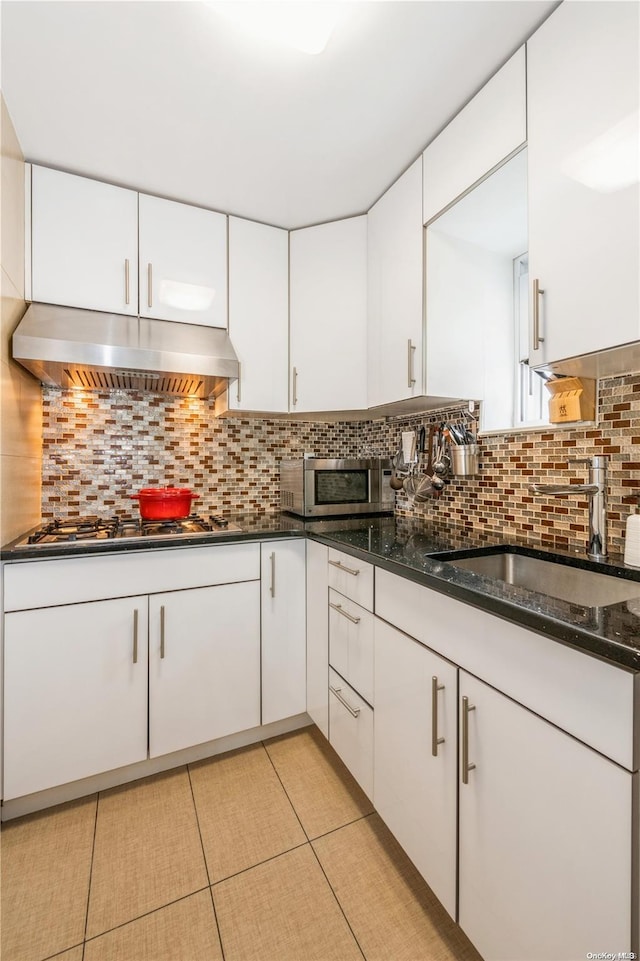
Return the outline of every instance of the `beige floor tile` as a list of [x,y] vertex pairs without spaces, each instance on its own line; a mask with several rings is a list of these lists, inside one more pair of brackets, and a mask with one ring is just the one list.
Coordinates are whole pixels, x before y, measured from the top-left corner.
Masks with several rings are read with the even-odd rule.
[[213,890],[225,961],[362,961],[362,955],[309,845],[305,845],[214,886]]
[[83,961],[83,945],[81,944],[76,947],[55,956],[54,961]]
[[372,805],[318,729],[312,727],[267,741],[265,746],[308,837],[315,838],[374,811]]
[[1,956],[4,961],[36,961],[81,943],[84,935],[96,811],[96,796],[66,804],[4,824],[2,828],[2,921]]
[[181,768],[101,793],[99,797],[95,845],[88,916],[87,937],[92,937],[206,887],[208,882],[187,770]]
[[378,816],[374,815],[312,842],[313,846],[339,902],[368,961],[483,961],[462,932],[444,910]]
[[197,814],[211,882],[221,880],[306,842],[305,835],[268,757],[263,746],[259,744],[189,766]]
[[84,961],[223,961],[210,892],[208,889],[153,912],[86,943]]

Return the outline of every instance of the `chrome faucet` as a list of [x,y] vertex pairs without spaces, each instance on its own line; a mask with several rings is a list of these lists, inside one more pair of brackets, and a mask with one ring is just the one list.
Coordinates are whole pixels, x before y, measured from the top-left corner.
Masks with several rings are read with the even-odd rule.
[[587,546],[587,556],[593,560],[599,561],[607,559],[607,468],[608,458],[604,456],[593,456],[595,457],[569,460],[568,463],[583,463],[589,465],[589,480],[587,484],[550,485],[542,484],[533,484],[529,486],[530,492],[538,494],[546,494],[551,496],[585,494],[589,494],[589,540]]

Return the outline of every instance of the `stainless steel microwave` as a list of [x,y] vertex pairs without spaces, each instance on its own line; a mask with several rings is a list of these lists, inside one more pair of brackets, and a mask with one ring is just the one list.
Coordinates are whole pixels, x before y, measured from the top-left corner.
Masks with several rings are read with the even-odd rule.
[[392,472],[391,461],[383,458],[345,459],[301,458],[281,461],[280,475],[281,509],[303,517],[321,517],[370,513],[392,513],[394,508],[394,493],[389,484]]

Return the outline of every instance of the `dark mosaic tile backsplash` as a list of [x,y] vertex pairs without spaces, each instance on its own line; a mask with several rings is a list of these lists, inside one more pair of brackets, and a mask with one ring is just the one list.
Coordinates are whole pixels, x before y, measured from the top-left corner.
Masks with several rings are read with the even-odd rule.
[[[388,456],[398,448],[401,431],[443,420],[461,420],[462,408],[388,421],[318,423],[252,418],[216,419],[212,402],[133,392],[80,393],[43,388],[43,518],[94,513],[128,515],[138,510],[128,496],[143,487],[155,485],[189,486],[199,494],[198,511],[225,513],[279,510],[279,461],[308,453],[329,457],[355,456],[372,449]],[[507,529],[542,545],[583,549],[587,533],[587,500],[580,498],[544,498],[527,492],[531,482],[562,483],[586,479],[586,467],[566,464],[569,458],[606,454],[611,457],[609,495],[610,549],[622,552],[624,524],[640,493],[640,374],[602,380],[600,385],[599,427],[499,435],[480,438],[480,472],[475,477],[453,478],[440,497],[412,507],[402,491],[395,502],[399,514],[423,517],[430,522],[495,534]]]

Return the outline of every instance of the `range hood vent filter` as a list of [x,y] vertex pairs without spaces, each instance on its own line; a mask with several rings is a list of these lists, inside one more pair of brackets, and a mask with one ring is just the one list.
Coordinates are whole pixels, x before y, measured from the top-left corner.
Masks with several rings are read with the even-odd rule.
[[228,387],[228,381],[238,377],[238,360],[226,330],[159,320],[118,315],[34,303],[28,309],[13,335],[13,357],[45,384],[67,388],[89,390],[135,390],[201,398],[218,395]]

